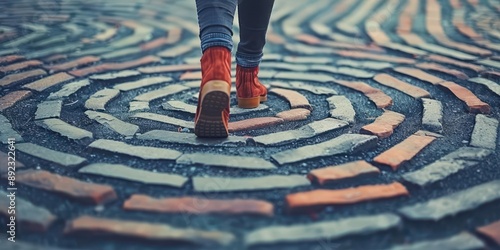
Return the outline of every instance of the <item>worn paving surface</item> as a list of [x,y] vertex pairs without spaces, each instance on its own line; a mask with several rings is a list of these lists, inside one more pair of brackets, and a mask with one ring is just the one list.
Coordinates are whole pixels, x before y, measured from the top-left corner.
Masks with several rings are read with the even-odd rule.
[[[2,228],[2,249],[350,249],[498,249],[500,245],[500,139],[498,135],[500,114],[500,0],[434,0],[276,1],[260,76],[263,82],[270,87],[269,101],[256,110],[232,109],[230,138],[223,140],[196,140],[192,130],[200,73],[198,31],[194,1],[168,0],[104,1],[27,0],[0,2],[0,121],[2,190],[7,190],[7,138],[16,138],[17,243],[8,242]],[[8,205],[5,194],[1,193],[0,224],[7,224]],[[238,41],[237,17],[234,40]],[[236,104],[233,91],[232,106]]]

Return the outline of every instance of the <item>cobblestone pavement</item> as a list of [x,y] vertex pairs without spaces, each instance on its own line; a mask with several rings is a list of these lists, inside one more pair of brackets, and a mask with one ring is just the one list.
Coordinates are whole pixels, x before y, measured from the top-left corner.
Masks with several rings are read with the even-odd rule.
[[[500,159],[498,130],[500,117],[500,0],[411,0],[295,1],[277,0],[260,77],[270,89],[270,100],[253,111],[238,109],[233,91],[229,139],[220,140],[197,139],[192,130],[200,77],[198,29],[194,1],[176,0],[99,1],[95,0],[10,0],[0,2],[0,121],[2,189],[0,203],[1,225],[9,223],[7,153],[14,149],[16,158],[16,243],[7,242],[6,227],[2,226],[2,249],[276,249],[494,249],[500,247]],[[234,39],[238,43],[237,18]]]

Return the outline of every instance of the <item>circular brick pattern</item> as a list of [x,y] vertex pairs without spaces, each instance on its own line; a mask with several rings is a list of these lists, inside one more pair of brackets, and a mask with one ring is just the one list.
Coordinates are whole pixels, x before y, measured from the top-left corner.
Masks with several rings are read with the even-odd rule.
[[[480,248],[498,243],[499,170],[497,164],[499,160],[500,54],[498,31],[500,6],[497,1],[412,0],[404,1],[277,1],[259,77],[269,90],[269,101],[254,110],[237,109],[234,86],[231,95],[230,138],[216,140],[198,139],[193,132],[200,76],[198,31],[194,1],[144,1],[120,2],[39,0],[1,3],[3,11],[0,32],[0,136],[3,142],[16,137],[18,208],[28,215],[19,214],[19,236],[25,243],[53,247],[121,248],[128,249],[239,249],[245,246],[261,246],[267,249],[323,249],[396,248],[415,243],[430,249],[436,247],[453,249],[466,243],[468,248]],[[1,222],[6,224],[7,204],[0,203]],[[97,231],[104,234],[89,241],[85,235]],[[134,238],[125,243],[113,236]],[[34,213],[44,214],[39,218],[33,218]]]

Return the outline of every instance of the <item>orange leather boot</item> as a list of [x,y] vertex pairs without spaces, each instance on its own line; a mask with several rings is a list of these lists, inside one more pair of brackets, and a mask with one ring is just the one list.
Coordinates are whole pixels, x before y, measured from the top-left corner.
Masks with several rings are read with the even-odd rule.
[[201,59],[202,77],[198,101],[197,111],[195,117],[195,134],[199,137],[228,137],[228,129],[230,97],[231,81],[231,52],[227,48],[218,46],[206,49],[203,54]]
[[261,102],[267,101],[267,91],[266,87],[262,85],[258,78],[259,67],[245,68],[237,65],[236,74],[236,82],[238,105],[241,108],[245,108],[249,109],[258,107]]

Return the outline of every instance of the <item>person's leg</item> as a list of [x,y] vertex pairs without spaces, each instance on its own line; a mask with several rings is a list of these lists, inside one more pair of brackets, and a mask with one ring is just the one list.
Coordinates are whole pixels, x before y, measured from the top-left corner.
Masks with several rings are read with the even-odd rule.
[[232,50],[233,46],[232,37],[233,33],[232,30],[233,22],[237,4],[237,0],[196,0],[196,5],[198,18],[199,30],[200,30],[199,37],[201,41],[201,48],[203,53],[209,47],[221,46],[225,47],[229,50]]
[[199,22],[201,47],[203,54],[200,60],[202,71],[202,78],[195,121],[195,134],[200,137],[228,137],[229,108],[229,102],[231,83],[231,51],[233,46],[232,41],[232,28],[235,10],[236,10],[237,0],[196,0],[196,4]]
[[260,102],[267,100],[267,90],[259,81],[257,77],[260,63],[262,59],[264,46],[266,42],[266,35],[274,2],[274,0],[241,0],[238,9],[240,32],[240,42],[237,49],[236,55],[237,69],[236,80],[238,104],[241,108],[254,108],[258,106]]
[[238,5],[238,9],[240,33],[240,42],[239,42],[236,54],[236,61],[238,65],[248,68],[258,66],[263,55],[263,49],[266,42],[266,35],[272,10],[274,4],[274,0],[240,0],[241,3]]

